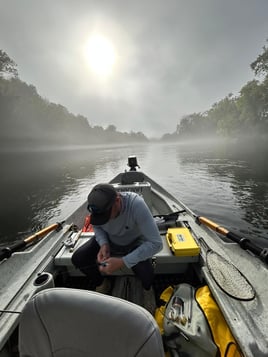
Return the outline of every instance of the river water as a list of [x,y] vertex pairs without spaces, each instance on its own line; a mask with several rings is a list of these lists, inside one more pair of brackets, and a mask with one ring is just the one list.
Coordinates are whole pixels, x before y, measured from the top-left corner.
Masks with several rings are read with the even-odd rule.
[[260,155],[252,156],[242,152],[236,153],[226,145],[189,145],[151,143],[134,146],[127,145],[99,146],[72,148],[44,148],[37,151],[1,152],[0,157],[1,170],[0,181],[0,220],[1,224],[0,235],[0,246],[25,238],[33,232],[47,225],[64,219],[85,200],[90,189],[96,183],[108,181],[121,171],[127,169],[127,156],[136,155],[141,168],[144,172],[197,213],[213,220],[228,229],[263,242],[267,242],[268,236],[268,171],[266,165],[266,159]]

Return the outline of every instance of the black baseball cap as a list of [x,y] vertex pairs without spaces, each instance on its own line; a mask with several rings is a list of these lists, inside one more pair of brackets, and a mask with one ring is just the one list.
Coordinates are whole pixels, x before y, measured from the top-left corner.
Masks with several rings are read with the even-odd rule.
[[87,208],[91,215],[91,224],[96,225],[102,225],[108,222],[109,218],[110,219],[112,207],[114,203],[117,196],[117,192],[113,186],[109,184],[97,184],[88,195],[88,204]]

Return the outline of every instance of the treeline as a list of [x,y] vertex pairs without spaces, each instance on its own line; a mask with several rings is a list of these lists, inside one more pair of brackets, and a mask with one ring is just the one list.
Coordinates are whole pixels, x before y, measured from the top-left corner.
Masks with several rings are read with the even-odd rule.
[[16,64],[4,51],[0,50],[0,121],[1,119],[0,144],[1,147],[18,146],[63,145],[78,144],[83,145],[103,143],[138,142],[146,142],[148,140],[144,134],[140,132],[119,132],[114,125],[110,125],[106,128],[99,126],[91,126],[87,118],[81,115],[75,115],[69,112],[64,106],[50,102],[39,95],[35,87],[22,82],[19,78]]
[[[0,50],[0,137],[0,146],[5,147],[17,145],[26,145],[33,146],[47,145],[92,144],[134,142],[147,142],[148,138],[141,132],[120,133],[114,125],[110,125],[106,128],[99,126],[92,126],[87,118],[81,115],[75,115],[69,112],[64,106],[50,102],[40,96],[34,86],[26,84],[20,80],[16,63],[4,51]],[[160,140],[167,141],[183,141],[189,139],[212,137],[240,138],[246,134],[257,137],[268,135],[268,47],[264,46],[262,52],[250,66],[254,73],[260,79],[254,79],[241,88],[238,97],[230,94],[215,104],[207,111],[203,113],[195,113],[184,116],[178,124],[174,133],[164,134]]]
[[240,91],[238,96],[234,96],[230,94],[223,99],[216,103],[207,111],[203,113],[194,113],[183,117],[177,127],[175,132],[171,134],[165,134],[161,139],[169,141],[179,141],[191,138],[210,137],[214,136],[232,138],[238,139],[247,135],[258,137],[268,136],[268,47],[264,46],[263,51],[250,66],[256,76],[260,78],[259,80],[255,79],[247,83]]

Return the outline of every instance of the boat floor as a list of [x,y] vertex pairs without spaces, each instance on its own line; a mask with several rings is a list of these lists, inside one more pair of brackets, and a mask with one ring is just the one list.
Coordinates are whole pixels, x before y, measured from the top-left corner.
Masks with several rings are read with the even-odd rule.
[[[181,283],[188,283],[196,286],[200,285],[200,281],[197,278],[191,266],[185,273],[179,274],[157,274],[155,275],[153,284],[150,290],[145,290],[142,286],[140,279],[132,275],[114,276],[104,277],[110,280],[111,284],[111,289],[106,293],[109,295],[121,298],[139,305],[143,307],[153,315],[154,315],[156,307],[160,306],[162,303],[160,297],[162,292],[169,286],[174,286]],[[60,287],[74,288],[86,290],[93,290],[92,284],[88,278],[84,276],[71,276],[68,274],[60,274],[55,280],[55,286]]]

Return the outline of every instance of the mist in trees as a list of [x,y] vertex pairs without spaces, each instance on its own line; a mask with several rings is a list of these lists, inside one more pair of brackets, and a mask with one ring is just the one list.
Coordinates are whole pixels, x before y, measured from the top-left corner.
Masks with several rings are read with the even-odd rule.
[[[1,120],[0,147],[28,146],[57,145],[84,145],[108,143],[139,142],[147,142],[148,138],[141,132],[120,133],[114,125],[110,125],[105,128],[101,126],[90,126],[90,118],[70,113],[67,108],[59,104],[52,103],[40,96],[34,86],[25,83],[20,80],[16,64],[4,51],[0,49],[0,116]],[[262,52],[250,66],[256,77],[244,85],[237,96],[230,94],[215,104],[204,113],[194,113],[184,116],[178,124],[175,132],[165,134],[158,140],[180,142],[188,140],[212,137],[217,138],[228,138],[239,140],[243,137],[249,136],[258,140],[266,140],[268,135],[268,47],[264,45]]]
[[69,112],[67,108],[59,104],[52,103],[40,96],[34,86],[22,82],[19,78],[16,64],[2,49],[0,52],[0,116],[1,120],[0,143],[0,147],[4,148],[25,146],[30,147],[53,145],[85,145],[106,143],[135,142],[146,142],[148,140],[144,134],[140,132],[123,133],[118,131],[114,125],[110,125],[106,128],[99,126],[91,126],[87,118],[81,115],[75,115]]
[[238,141],[248,135],[252,138],[267,140],[268,132],[268,47],[264,46],[262,52],[250,66],[254,73],[258,78],[248,82],[242,87],[238,96],[230,94],[218,102],[212,105],[210,109],[203,113],[195,113],[184,116],[180,121],[174,133],[163,135],[162,139],[170,141],[182,141],[187,139],[212,137],[237,139]]

